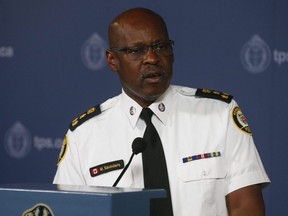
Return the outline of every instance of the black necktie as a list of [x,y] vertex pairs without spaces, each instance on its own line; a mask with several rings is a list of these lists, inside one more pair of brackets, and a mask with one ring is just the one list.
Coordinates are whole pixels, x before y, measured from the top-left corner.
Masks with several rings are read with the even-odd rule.
[[154,113],[148,108],[143,108],[142,113],[141,111],[140,117],[145,121],[146,125],[146,129],[143,137],[147,143],[147,146],[145,150],[142,154],[143,167],[144,177],[144,184],[145,188],[156,189],[165,189],[167,192],[167,198],[152,199],[150,203],[150,216],[173,216],[171,200],[169,183],[166,162],[161,140],[157,131],[151,121],[151,118]]

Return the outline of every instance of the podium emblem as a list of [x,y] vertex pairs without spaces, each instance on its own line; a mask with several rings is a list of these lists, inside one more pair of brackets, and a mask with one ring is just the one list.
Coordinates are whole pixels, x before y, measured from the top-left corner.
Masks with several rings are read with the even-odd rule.
[[22,216],[31,216],[29,215],[38,216],[54,216],[54,215],[51,209],[47,205],[42,203],[39,203],[37,204],[31,208],[27,210],[24,212],[23,212]]

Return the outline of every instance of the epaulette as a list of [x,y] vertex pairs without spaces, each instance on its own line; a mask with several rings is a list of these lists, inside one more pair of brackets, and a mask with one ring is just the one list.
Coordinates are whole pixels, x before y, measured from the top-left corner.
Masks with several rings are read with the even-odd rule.
[[203,89],[199,89],[201,88],[197,89],[196,93],[195,94],[196,96],[210,98],[219,100],[223,101],[227,103],[230,103],[233,97],[233,96],[226,93],[221,92],[213,90]]
[[71,131],[73,131],[79,126],[89,119],[100,114],[101,114],[101,112],[100,105],[97,105],[91,108],[87,111],[82,114],[77,118],[73,120],[69,127]]

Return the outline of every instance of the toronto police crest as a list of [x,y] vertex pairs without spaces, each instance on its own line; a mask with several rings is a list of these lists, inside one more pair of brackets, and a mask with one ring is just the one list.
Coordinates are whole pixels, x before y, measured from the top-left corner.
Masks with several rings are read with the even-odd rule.
[[258,35],[254,35],[249,41],[245,43],[241,51],[241,59],[243,67],[250,72],[254,73],[258,73],[262,72],[267,69],[271,61],[271,52],[269,47]]
[[239,108],[238,106],[233,109],[232,114],[233,120],[235,124],[237,127],[238,128],[242,131],[250,135],[252,134],[250,127],[249,127],[246,119],[240,108],[240,106]]
[[23,212],[22,216],[54,216],[54,215],[52,211],[49,207],[49,206],[46,205],[42,203],[39,203],[37,204],[31,208],[27,210],[24,212]]
[[98,70],[104,67],[106,63],[105,51],[107,46],[105,41],[101,38],[99,34],[95,33],[84,43],[83,47],[82,45],[81,55],[83,63],[88,69],[93,70]]

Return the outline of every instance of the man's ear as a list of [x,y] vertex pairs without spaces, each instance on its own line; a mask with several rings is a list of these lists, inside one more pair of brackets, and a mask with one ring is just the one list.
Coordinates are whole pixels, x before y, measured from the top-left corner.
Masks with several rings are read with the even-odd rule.
[[115,55],[115,54],[108,50],[106,50],[106,59],[109,66],[111,70],[117,72],[117,64],[118,60]]

